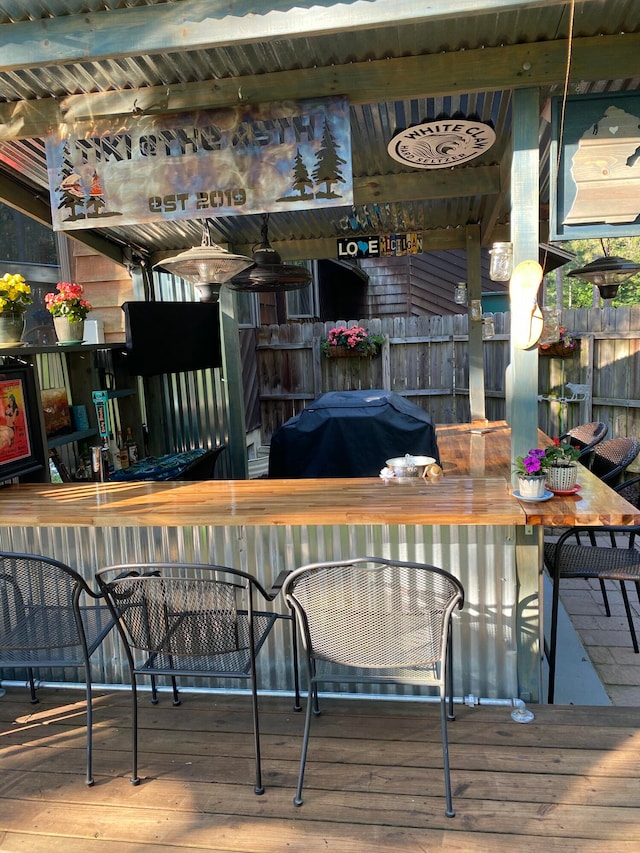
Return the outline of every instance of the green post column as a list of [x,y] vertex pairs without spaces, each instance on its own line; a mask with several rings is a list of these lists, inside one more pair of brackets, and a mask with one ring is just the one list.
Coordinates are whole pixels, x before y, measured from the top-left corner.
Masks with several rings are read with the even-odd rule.
[[232,479],[248,479],[248,468],[246,446],[246,428],[244,402],[242,368],[236,305],[237,298],[235,293],[227,287],[222,286],[219,298],[222,354],[223,362],[223,383],[228,421],[228,449]]
[[[514,247],[514,265],[525,260],[539,260],[539,94],[537,89],[526,89],[513,92],[513,148],[511,172],[511,237]],[[517,526],[516,531],[516,568],[518,581],[517,630],[519,698],[536,702],[542,699],[541,633],[543,621],[541,609],[541,558],[542,530],[536,527]],[[537,444],[538,406],[538,357],[536,345],[529,351],[514,348],[512,335],[507,390],[507,410],[512,432],[511,445],[512,463],[516,457]],[[518,306],[510,304],[512,319]]]

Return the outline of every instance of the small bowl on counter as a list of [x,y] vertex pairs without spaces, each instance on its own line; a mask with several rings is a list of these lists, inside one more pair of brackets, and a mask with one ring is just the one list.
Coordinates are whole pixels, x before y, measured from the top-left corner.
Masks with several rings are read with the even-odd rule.
[[385,464],[388,469],[393,472],[394,477],[408,477],[413,478],[420,477],[424,477],[428,466],[432,465],[436,462],[435,458],[427,456],[414,456],[410,454],[405,454],[405,456],[392,458],[386,460]]

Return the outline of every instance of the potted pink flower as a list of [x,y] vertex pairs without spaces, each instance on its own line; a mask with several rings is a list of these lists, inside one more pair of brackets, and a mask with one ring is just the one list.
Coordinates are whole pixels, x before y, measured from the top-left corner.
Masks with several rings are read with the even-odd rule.
[[47,310],[52,314],[57,337],[60,344],[82,343],[84,332],[84,322],[92,306],[84,297],[84,289],[81,284],[66,282],[59,282],[56,287],[56,292],[47,293],[44,298]]
[[350,327],[342,326],[332,328],[329,332],[327,338],[322,340],[321,349],[324,355],[329,358],[350,355],[358,357],[369,357],[377,355],[385,339],[383,335],[371,335],[363,326],[356,326]]

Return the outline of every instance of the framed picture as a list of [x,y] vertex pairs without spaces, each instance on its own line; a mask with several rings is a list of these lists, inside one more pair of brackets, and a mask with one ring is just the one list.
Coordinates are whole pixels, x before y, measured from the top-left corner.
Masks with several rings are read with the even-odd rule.
[[32,474],[44,468],[45,462],[45,452],[40,424],[40,411],[33,368],[25,364],[0,365],[0,483],[13,478]]

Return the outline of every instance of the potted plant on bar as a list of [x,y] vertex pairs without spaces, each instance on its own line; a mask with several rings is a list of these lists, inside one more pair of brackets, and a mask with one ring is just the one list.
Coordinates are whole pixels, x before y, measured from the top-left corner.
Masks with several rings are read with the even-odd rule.
[[354,326],[350,328],[344,326],[332,328],[329,332],[327,338],[322,340],[321,349],[326,358],[349,357],[372,357],[378,354],[385,339],[383,335],[371,335],[363,326]]
[[8,347],[15,346],[20,344],[25,322],[25,311],[32,302],[31,289],[21,274],[15,274],[5,273],[0,280],[0,347]]
[[577,447],[573,447],[569,442],[561,442],[556,437],[552,446],[546,448],[545,453],[547,476],[547,485],[553,491],[570,491],[575,488],[576,484],[578,469],[577,461],[580,455],[580,451]]
[[54,325],[59,345],[82,343],[84,335],[84,322],[92,306],[84,297],[84,289],[81,284],[66,282],[61,282],[56,285],[57,293],[50,292],[45,295],[45,304],[49,312],[53,315]]
[[518,477],[519,489],[519,496],[528,500],[534,500],[543,498],[545,493],[548,462],[545,456],[545,449],[531,448],[527,454],[516,458],[515,471]]

